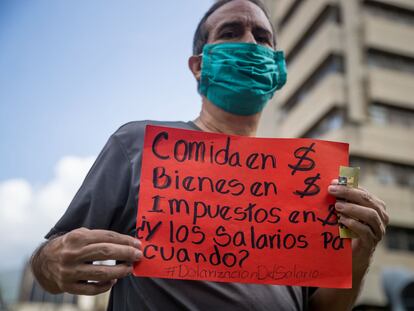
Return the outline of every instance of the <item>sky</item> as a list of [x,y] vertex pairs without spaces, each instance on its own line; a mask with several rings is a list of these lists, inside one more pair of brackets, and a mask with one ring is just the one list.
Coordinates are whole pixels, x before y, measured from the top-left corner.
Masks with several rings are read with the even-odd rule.
[[0,0],[0,232],[0,243],[2,247],[0,270],[20,267],[51,226],[55,223],[66,208],[103,145],[112,133],[124,123],[135,120],[153,119],[160,120],[190,120],[196,117],[200,109],[201,101],[196,89],[196,83],[187,65],[187,60],[191,53],[193,35],[199,20],[214,0],[139,1],[135,0],[55,0]]

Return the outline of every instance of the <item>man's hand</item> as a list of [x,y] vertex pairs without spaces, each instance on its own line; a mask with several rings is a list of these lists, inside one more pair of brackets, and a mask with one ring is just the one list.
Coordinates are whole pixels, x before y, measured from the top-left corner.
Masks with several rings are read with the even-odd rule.
[[383,238],[389,219],[384,202],[363,188],[354,188],[338,185],[338,180],[333,180],[328,189],[329,193],[338,199],[335,207],[339,215],[338,221],[358,235],[358,238],[352,240],[353,270],[353,283],[351,289],[320,288],[311,296],[310,303],[310,310],[351,310],[359,294],[364,277],[368,268],[374,251],[379,241]]
[[[33,272],[40,284],[48,291],[54,294],[64,292],[75,294],[88,295],[95,295],[107,291],[116,283],[117,279],[125,277],[132,272],[132,263],[139,260],[142,257],[140,241],[130,236],[120,234],[116,232],[103,230],[91,230],[84,228],[79,228],[49,241],[35,252],[32,258],[32,266]],[[105,260],[117,260],[124,263],[111,266],[107,265],[93,265],[92,261],[103,261]]]
[[336,202],[335,207],[339,215],[338,223],[342,224],[358,235],[358,238],[352,240],[353,254],[353,270],[357,273],[364,273],[368,267],[373,253],[379,241],[381,241],[385,234],[386,228],[389,222],[389,217],[386,211],[386,206],[384,202],[363,188],[354,188],[338,185],[338,180],[333,180],[331,185],[328,189],[329,193],[337,197],[338,201]]

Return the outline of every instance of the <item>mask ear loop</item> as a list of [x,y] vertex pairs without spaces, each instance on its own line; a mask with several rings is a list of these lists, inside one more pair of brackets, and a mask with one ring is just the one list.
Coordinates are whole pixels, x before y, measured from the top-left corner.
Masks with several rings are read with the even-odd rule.
[[[201,96],[201,94],[200,86],[201,86],[202,73],[200,73],[200,79],[197,84],[198,84],[197,91]],[[199,53],[201,54],[195,55],[193,56],[201,57],[200,65],[200,69],[202,70],[203,58],[203,53]]]
[[277,68],[277,71],[278,85],[276,90],[279,90],[286,84],[287,80],[287,70],[286,61],[284,56],[284,52],[276,49],[275,54],[275,60]]
[[195,56],[202,58],[201,59],[200,63],[200,67],[202,70],[203,61],[203,57],[204,55],[205,54],[201,53]]

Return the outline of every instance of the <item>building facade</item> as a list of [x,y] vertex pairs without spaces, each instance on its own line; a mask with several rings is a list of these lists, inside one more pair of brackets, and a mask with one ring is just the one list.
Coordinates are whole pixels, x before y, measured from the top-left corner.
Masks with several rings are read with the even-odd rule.
[[346,142],[350,143],[351,165],[361,167],[360,184],[382,198],[387,204],[390,217],[390,225],[385,238],[378,246],[373,264],[367,276],[363,292],[357,303],[364,305],[382,307],[386,302],[382,287],[381,275],[387,267],[401,266],[414,271],[414,0],[264,0],[270,9],[277,32],[278,49],[285,50],[288,67],[288,81],[283,90],[276,94],[272,102],[266,109],[259,131],[260,136],[281,137],[307,137]]

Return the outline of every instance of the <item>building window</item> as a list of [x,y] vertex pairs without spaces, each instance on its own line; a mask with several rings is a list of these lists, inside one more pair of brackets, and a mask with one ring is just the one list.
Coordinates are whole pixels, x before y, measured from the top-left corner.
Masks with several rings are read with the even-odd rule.
[[309,93],[313,90],[315,86],[319,84],[324,78],[330,74],[337,73],[344,73],[344,64],[342,56],[334,55],[330,55],[316,70],[302,86],[300,86],[294,94],[285,104],[281,109],[282,110],[281,114],[285,115],[291,111],[300,101],[304,100]]
[[387,248],[394,250],[402,250],[414,252],[414,228],[409,228],[393,226],[388,226],[387,231],[385,237],[385,243]]
[[379,161],[363,159],[364,158],[351,157],[350,161],[352,166],[357,166],[361,167],[361,180],[363,180],[364,176],[370,176],[376,179],[380,183],[387,186],[405,187],[409,187],[410,189],[414,189],[414,167],[410,166],[396,164]]
[[374,105],[370,105],[369,108],[369,117],[372,122],[372,123],[380,125],[385,125],[388,123],[387,118],[387,111],[386,107],[382,106]]
[[313,39],[317,32],[324,24],[329,22],[333,22],[338,24],[341,23],[340,14],[340,9],[336,6],[328,5],[321,13],[309,28],[303,34],[300,39],[295,45],[292,49],[289,54],[286,55],[286,60],[288,64],[292,63],[297,56],[309,42]]
[[366,57],[367,61],[367,65],[370,67],[379,68],[383,68],[407,73],[414,74],[414,58],[406,57],[408,56],[399,55],[391,53],[370,48],[367,51]]
[[339,109],[334,109],[326,115],[318,124],[304,135],[304,137],[309,138],[319,138],[324,134],[331,131],[339,129],[344,125],[344,121],[345,119],[343,110]]
[[374,0],[365,0],[365,6],[368,12],[375,16],[387,18],[387,19],[405,24],[412,26],[414,25],[414,12],[397,6],[392,4],[390,0],[390,3],[378,2]]
[[387,125],[394,125],[398,127],[414,128],[414,111],[412,110],[395,107],[384,105],[378,103],[374,103],[369,106],[368,112],[370,119],[373,124],[382,125],[382,126]]
[[397,183],[397,173],[395,169],[392,165],[385,163],[376,163],[376,171],[378,179],[379,182],[384,185],[396,185]]

